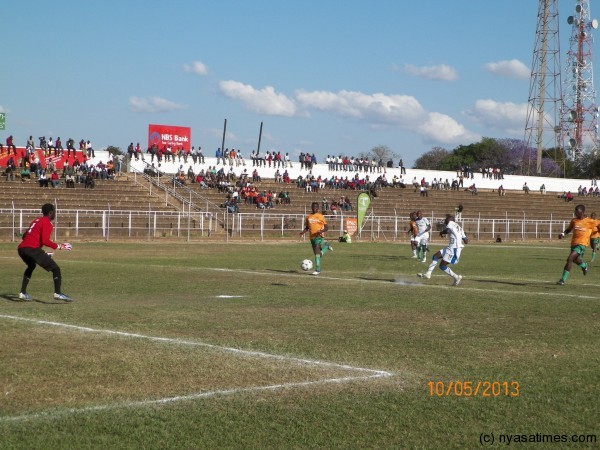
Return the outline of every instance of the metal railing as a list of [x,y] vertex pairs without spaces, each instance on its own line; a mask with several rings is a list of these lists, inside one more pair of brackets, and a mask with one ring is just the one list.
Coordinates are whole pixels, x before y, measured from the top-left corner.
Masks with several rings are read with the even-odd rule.
[[[98,240],[123,239],[149,240],[169,238],[191,241],[211,237],[224,241],[250,239],[270,240],[275,239],[298,239],[298,234],[304,227],[305,214],[288,214],[271,212],[239,213],[190,211],[153,211],[149,203],[147,210],[113,210],[61,209],[57,204],[57,214],[54,225],[54,236],[56,240],[81,238]],[[473,241],[493,241],[499,236],[504,240],[550,240],[567,227],[569,220],[553,219],[551,215],[548,220],[535,220],[508,218],[483,219],[479,218],[465,218],[458,221]],[[401,216],[381,216],[371,215],[365,218],[362,228],[354,238],[358,241],[407,241],[408,218]],[[0,240],[18,240],[34,218],[39,217],[40,209],[0,209]],[[342,214],[327,216],[330,239],[342,234],[347,219],[357,216]],[[436,231],[436,226],[444,217],[433,214],[429,218],[432,224],[431,242],[445,242]]]
[[[196,191],[181,183],[176,180],[174,174],[164,174],[159,171],[154,175],[139,171],[134,168],[130,168],[130,172],[134,175],[133,180],[137,185],[146,186],[137,179],[140,177],[146,181],[149,189],[149,194],[152,195],[152,188],[160,190],[165,193],[165,205],[170,205],[182,210],[211,211],[219,210],[219,206]],[[145,162],[145,167],[154,169],[149,164]],[[170,199],[176,199],[178,203],[169,202]]]

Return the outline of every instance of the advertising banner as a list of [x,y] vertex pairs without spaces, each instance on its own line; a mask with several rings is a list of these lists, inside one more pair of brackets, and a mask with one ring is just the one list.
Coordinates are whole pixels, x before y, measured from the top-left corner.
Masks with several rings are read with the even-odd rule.
[[148,130],[148,147],[151,147],[154,143],[157,147],[161,148],[165,146],[169,146],[173,149],[178,149],[182,148],[189,151],[191,147],[191,128],[189,127],[150,124]]
[[352,236],[356,233],[358,229],[357,224],[357,219],[355,218],[346,218],[345,228],[348,232],[349,235]]
[[369,207],[371,199],[368,193],[363,192],[358,195],[357,203],[358,219],[358,229],[361,229],[365,214]]

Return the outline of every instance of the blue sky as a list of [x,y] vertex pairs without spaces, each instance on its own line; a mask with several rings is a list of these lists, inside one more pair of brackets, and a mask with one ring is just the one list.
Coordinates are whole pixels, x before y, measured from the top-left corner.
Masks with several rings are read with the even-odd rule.
[[[7,129],[0,132],[0,140],[12,133],[18,145],[24,145],[29,135],[91,140],[97,149],[111,144],[125,149],[130,141],[146,144],[148,123],[192,127],[192,146],[202,146],[206,155],[212,155],[221,142],[224,119],[228,120],[226,147],[240,149],[246,157],[257,145],[260,123],[264,122],[261,151],[276,150],[296,155],[306,150],[322,160],[327,154],[356,155],[378,145],[387,145],[409,164],[436,145],[449,149],[478,141],[482,136],[523,138],[537,16],[537,0],[458,0],[306,1],[263,0],[259,1],[107,0],[102,2],[33,0],[25,2],[10,1],[2,6],[3,39],[0,75],[0,110],[7,114]],[[559,1],[562,58],[564,62],[570,31],[565,19],[574,10],[575,0]]]

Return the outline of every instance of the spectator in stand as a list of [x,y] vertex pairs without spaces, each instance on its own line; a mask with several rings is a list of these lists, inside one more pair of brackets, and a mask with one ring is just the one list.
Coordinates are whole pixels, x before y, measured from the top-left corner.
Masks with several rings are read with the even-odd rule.
[[195,174],[193,169],[191,165],[190,165],[187,172],[187,177],[191,184],[192,183],[193,183],[195,179]]
[[76,165],[78,166],[74,166],[75,170],[75,175],[74,173],[75,178],[75,182],[79,184],[85,182],[85,176],[83,170],[82,165]]
[[75,188],[75,181],[74,176],[70,173],[68,173],[65,178],[65,184],[67,188]]
[[478,193],[477,189],[475,185],[475,183],[474,183],[467,189],[470,193],[471,191],[471,195],[477,195]]
[[39,160],[36,154],[34,152],[31,157],[30,164],[30,170],[32,175],[39,176],[39,172],[40,168]]
[[[39,146],[42,151],[44,156],[47,156],[48,143],[47,142],[45,136],[43,136],[38,138],[39,140]],[[1,143],[0,146],[1,148]]]
[[51,180],[52,187],[55,188],[60,186],[60,181],[59,176],[56,170],[52,172],[50,182]]
[[523,186],[523,188],[522,188],[525,193],[525,194],[529,194],[530,190],[529,185],[528,187],[527,182],[525,182]]
[[330,205],[330,210],[333,215],[337,215],[337,211],[338,207],[336,202],[332,202],[331,207]]
[[91,171],[88,171],[86,175],[85,180],[84,186],[87,190],[87,188],[93,189],[95,186],[95,181],[94,179]]
[[38,181],[41,188],[42,187],[49,187],[49,181],[46,176],[46,173],[43,169],[40,173]]
[[505,190],[503,186],[504,185],[500,185],[498,189],[498,195],[501,196],[505,196]]
[[31,173],[29,167],[25,166],[21,171],[20,174],[21,180],[22,182],[31,180]]
[[542,184],[540,187],[540,193],[543,195],[547,194],[546,193],[546,189],[545,184]]
[[14,163],[14,159],[12,156],[8,158],[7,164],[5,170],[5,174],[7,178],[7,181],[11,181],[15,179],[16,166]]
[[52,136],[48,140],[47,144],[47,148],[48,154],[47,156],[50,156],[51,152],[55,150],[55,147]]
[[11,135],[7,137],[6,142],[7,149],[7,153],[10,154],[11,147],[13,150],[13,154],[15,155],[17,154],[16,150],[16,146],[14,145],[13,136]]
[[401,175],[404,174],[406,174],[406,170],[404,166],[403,161],[404,160],[400,159],[399,164],[399,166],[401,170]]
[[32,136],[30,135],[28,141],[27,139],[26,147],[26,151],[28,155],[30,155],[34,154],[35,150],[35,144]]
[[412,183],[415,189],[414,188],[414,192],[418,192],[416,191],[419,190],[420,186],[420,184],[417,179],[418,178],[414,177]]
[[75,143],[73,139],[71,138],[70,137],[67,141],[66,146],[67,144],[67,158],[69,158],[72,150],[73,154],[74,156],[75,154],[75,146],[74,148]]
[[63,156],[64,153],[64,149],[62,145],[62,142],[60,137],[57,137],[57,138],[55,146],[54,155],[55,157],[62,156]]
[[130,142],[130,143],[127,148],[127,154],[129,158],[129,161],[132,161],[134,157],[134,149],[133,142]]
[[88,157],[95,158],[95,153],[91,143],[89,139],[86,143],[86,150]]

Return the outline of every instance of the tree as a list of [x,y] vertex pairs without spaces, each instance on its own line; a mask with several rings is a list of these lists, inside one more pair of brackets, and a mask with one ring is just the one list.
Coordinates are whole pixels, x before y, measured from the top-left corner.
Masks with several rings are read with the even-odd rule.
[[399,158],[399,155],[390,149],[390,147],[386,145],[380,145],[373,147],[370,151],[365,154],[360,154],[359,156],[368,158],[371,160],[373,160],[386,162],[395,158]]
[[112,146],[108,146],[106,149],[106,151],[110,154],[114,156],[123,155],[123,153],[120,147]]
[[431,150],[425,153],[414,162],[413,168],[416,169],[443,170],[444,162],[447,159],[452,155],[447,149],[440,147],[433,147]]

